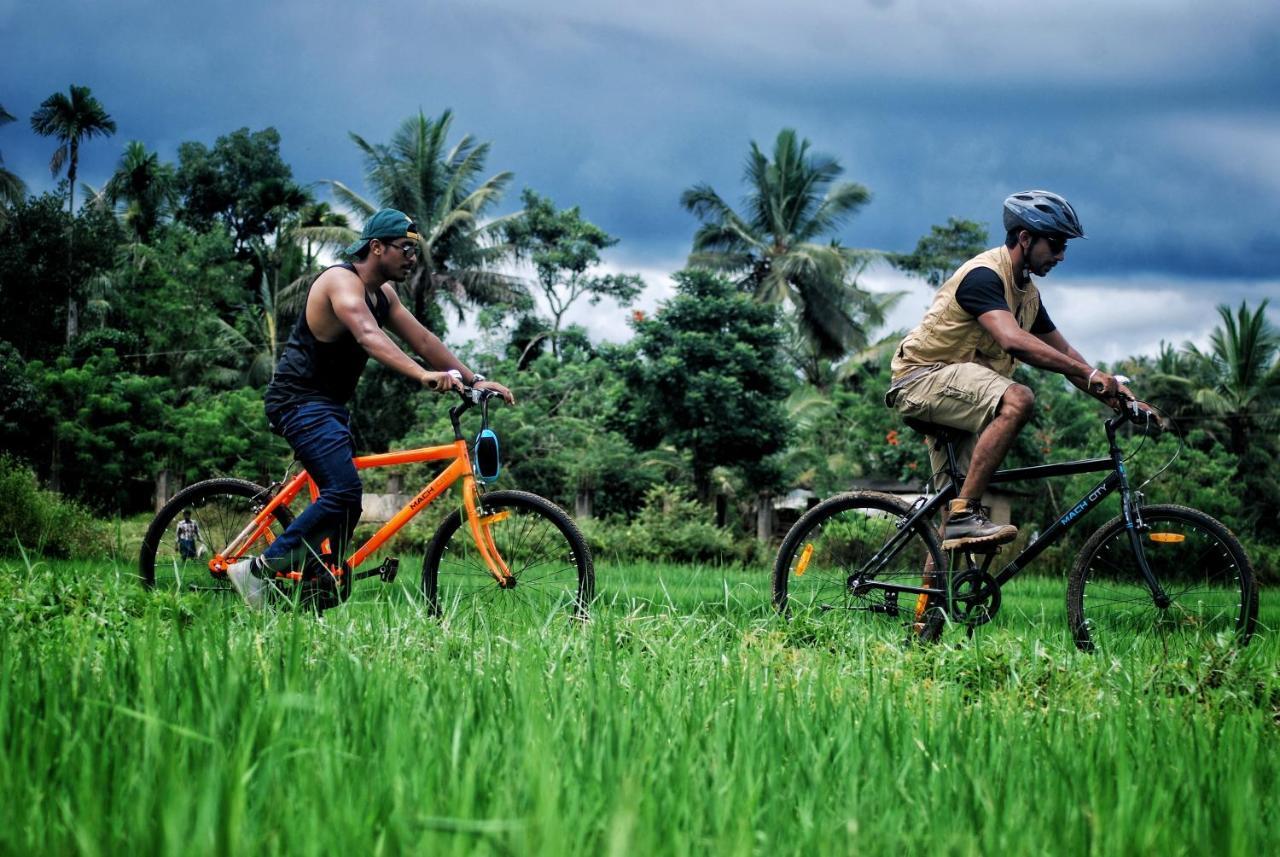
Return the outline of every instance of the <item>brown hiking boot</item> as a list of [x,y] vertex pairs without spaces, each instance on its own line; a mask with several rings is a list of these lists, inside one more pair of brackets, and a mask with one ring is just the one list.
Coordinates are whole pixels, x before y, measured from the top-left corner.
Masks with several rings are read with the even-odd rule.
[[1000,545],[1013,540],[1017,535],[1017,528],[1008,524],[997,524],[992,522],[983,514],[978,500],[955,499],[950,502],[948,520],[944,526],[942,548],[948,550]]

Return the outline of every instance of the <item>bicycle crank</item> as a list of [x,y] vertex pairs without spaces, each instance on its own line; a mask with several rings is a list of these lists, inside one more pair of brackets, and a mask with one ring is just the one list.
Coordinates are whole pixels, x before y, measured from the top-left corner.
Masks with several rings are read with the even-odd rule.
[[989,622],[998,612],[1001,602],[1001,592],[999,584],[989,573],[979,570],[970,570],[956,575],[952,580],[950,594],[950,613],[953,621],[974,628]]

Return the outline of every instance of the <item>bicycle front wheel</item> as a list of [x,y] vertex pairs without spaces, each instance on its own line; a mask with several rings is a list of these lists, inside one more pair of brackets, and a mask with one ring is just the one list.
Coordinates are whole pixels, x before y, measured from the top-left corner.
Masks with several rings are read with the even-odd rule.
[[1164,652],[1170,643],[1227,634],[1246,645],[1253,633],[1257,615],[1257,597],[1251,565],[1240,543],[1226,526],[1200,511],[1176,505],[1155,505],[1142,508],[1141,516],[1148,529],[1139,534],[1142,551],[1151,570],[1171,602],[1165,607],[1158,606],[1141,574],[1123,517],[1106,522],[1086,543],[1070,573],[1067,597],[1068,620],[1077,646],[1086,652],[1101,647],[1114,651],[1156,640]]
[[567,514],[556,505],[539,496],[523,491],[506,490],[490,492],[479,498],[481,529],[513,576],[514,584],[501,588],[480,553],[462,510],[454,510],[443,522],[428,547],[423,565],[422,591],[433,614],[468,605],[494,607],[499,605],[511,613],[525,614],[530,621],[539,621],[558,613],[566,613],[577,619],[587,618],[594,595],[595,578],[592,557],[584,537]]
[[872,492],[853,492],[832,497],[811,509],[794,525],[781,546],[773,571],[773,603],[780,612],[843,613],[850,611],[881,614],[911,627],[926,640],[939,633],[941,597],[897,592],[880,584],[936,587],[934,581],[943,581],[946,564],[934,530],[924,519],[907,528],[911,507],[893,496]]
[[[224,572],[213,572],[209,562],[230,544],[271,499],[268,490],[254,483],[234,478],[217,478],[196,483],[182,490],[169,501],[154,518],[144,537],[139,556],[139,579],[145,588],[233,590]],[[282,534],[293,518],[288,508],[281,506],[274,511],[274,520],[267,535],[225,560],[232,562],[242,557],[262,553],[273,539]],[[181,544],[175,534],[185,512],[190,512],[196,535],[193,543]]]

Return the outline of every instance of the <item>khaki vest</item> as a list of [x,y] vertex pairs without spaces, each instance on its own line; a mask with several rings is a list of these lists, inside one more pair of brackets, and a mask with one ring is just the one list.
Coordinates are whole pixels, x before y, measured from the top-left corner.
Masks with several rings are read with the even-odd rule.
[[984,252],[965,263],[941,286],[921,323],[902,340],[892,362],[892,377],[896,381],[909,372],[920,367],[972,362],[985,366],[1006,377],[1011,377],[1017,363],[971,315],[960,306],[955,295],[962,280],[973,268],[984,267],[994,270],[1004,286],[1005,298],[1019,326],[1029,331],[1037,316],[1040,304],[1039,292],[1031,281],[1022,289],[1017,288],[1008,249],[1001,246]]

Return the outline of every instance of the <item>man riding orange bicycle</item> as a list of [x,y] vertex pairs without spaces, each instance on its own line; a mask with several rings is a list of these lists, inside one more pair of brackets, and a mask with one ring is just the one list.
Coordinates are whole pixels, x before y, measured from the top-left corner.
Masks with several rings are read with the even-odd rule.
[[[423,387],[444,393],[467,386],[494,391],[513,404],[510,390],[471,371],[398,301],[394,284],[403,281],[413,269],[419,251],[417,227],[404,212],[383,208],[368,220],[359,239],[344,251],[350,261],[327,268],[314,282],[264,398],[271,427],[289,442],[300,462],[319,488],[319,495],[260,556],[246,558],[227,567],[227,576],[250,607],[261,607],[275,573],[308,567],[323,591],[337,588],[329,565],[320,554],[327,539],[330,555],[341,560],[361,513],[362,486],[352,459],[355,452],[347,407],[369,357],[421,383]],[[425,370],[387,336],[385,326],[436,371]]]

